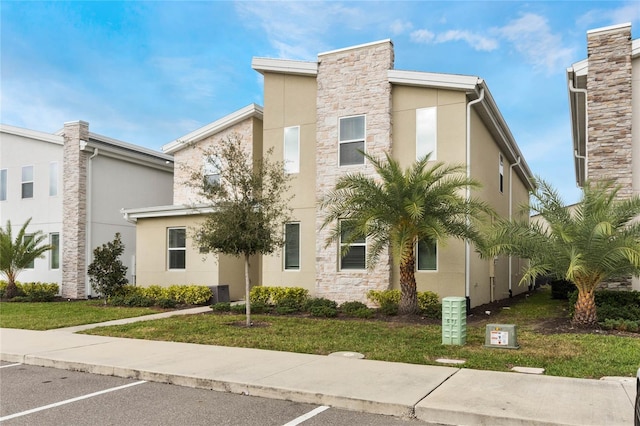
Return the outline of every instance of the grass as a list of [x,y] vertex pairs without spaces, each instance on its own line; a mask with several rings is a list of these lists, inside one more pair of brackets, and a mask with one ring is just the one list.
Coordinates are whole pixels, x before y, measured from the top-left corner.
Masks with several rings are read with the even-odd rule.
[[151,308],[136,308],[104,306],[103,301],[94,300],[90,301],[26,303],[10,302],[0,302],[0,328],[15,328],[35,330],[44,330],[81,325],[158,313],[158,311]]
[[[465,359],[465,368],[501,371],[507,371],[513,366],[544,367],[547,375],[588,378],[599,378],[603,376],[633,376],[638,368],[640,349],[640,337],[590,334],[541,334],[536,327],[543,321],[567,315],[567,302],[551,300],[548,290],[541,290],[524,301],[467,327],[467,343],[463,346],[441,345],[441,326],[374,320],[346,320],[257,315],[251,316],[255,324],[262,325],[248,329],[236,325],[244,321],[244,315],[205,314],[134,323],[126,325],[91,329],[85,333],[123,337],[254,348],[325,355],[337,351],[353,351],[365,354],[366,358],[387,361],[439,365],[434,361],[439,358]],[[494,323],[517,324],[519,350],[484,348],[485,324]]]

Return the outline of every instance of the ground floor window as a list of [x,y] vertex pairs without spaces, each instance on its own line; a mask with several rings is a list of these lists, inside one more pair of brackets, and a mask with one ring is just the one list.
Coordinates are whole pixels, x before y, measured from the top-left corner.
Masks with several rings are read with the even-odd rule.
[[351,234],[353,231],[351,223],[347,220],[340,221],[340,246],[341,250],[348,246],[347,252],[340,259],[340,270],[362,269],[366,268],[366,237],[359,237],[351,240]]
[[59,269],[60,255],[59,237],[59,233],[51,233],[49,236],[49,244],[51,245],[50,256],[50,269]]
[[423,271],[433,271],[437,270],[437,243],[428,241],[420,240],[417,245],[417,269]]
[[168,269],[185,269],[186,265],[186,228],[168,228]]
[[300,268],[300,223],[287,223],[285,226],[285,236],[284,259],[284,268],[287,270],[296,270]]

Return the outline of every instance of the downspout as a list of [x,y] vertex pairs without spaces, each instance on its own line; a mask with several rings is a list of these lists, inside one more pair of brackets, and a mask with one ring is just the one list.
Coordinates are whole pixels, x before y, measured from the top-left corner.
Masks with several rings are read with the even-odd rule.
[[577,147],[574,150],[574,156],[575,158],[584,160],[584,181],[588,180],[588,176],[587,157],[588,153],[587,149],[588,120],[587,101],[587,93],[588,93],[586,89],[575,88],[574,86],[573,77],[569,81],[569,91],[572,93],[580,93],[584,94],[585,125],[584,131],[585,149],[585,155],[583,156],[579,155]]
[[[480,95],[476,100],[467,103],[466,112],[466,175],[467,179],[471,179],[471,126],[470,122],[471,118],[471,107],[477,103],[482,102],[484,98],[485,92],[484,88],[481,88]],[[471,306],[470,299],[470,243],[467,239],[465,242],[465,295],[467,312],[469,311]],[[471,189],[467,184],[466,191],[466,200],[469,201],[471,196]],[[467,217],[467,226],[470,223],[468,215]]]
[[[86,241],[87,241],[86,248],[86,257],[87,261],[91,259],[92,249],[91,244],[92,216],[92,212],[91,208],[92,204],[92,166],[92,160],[97,156],[99,152],[98,148],[94,148],[93,154],[88,158],[87,171],[87,177],[86,216],[87,220]],[[86,293],[90,299],[91,297],[91,286],[89,282],[87,273],[85,273]]]
[[[519,156],[516,163],[510,165],[509,184],[509,221],[513,220],[512,219],[513,201],[512,188],[512,176],[513,168],[520,165],[521,157]],[[508,281],[509,295],[510,299],[513,295],[512,288],[512,257],[513,256],[509,255],[509,262],[508,269],[509,277]]]

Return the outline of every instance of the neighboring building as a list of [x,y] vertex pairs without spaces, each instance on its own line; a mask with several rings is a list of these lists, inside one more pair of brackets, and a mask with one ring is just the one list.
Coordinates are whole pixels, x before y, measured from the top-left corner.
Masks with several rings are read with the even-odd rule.
[[[577,185],[582,187],[586,181],[611,180],[622,188],[619,194],[623,197],[640,194],[640,39],[632,40],[630,23],[591,30],[587,32],[587,58],[567,68],[567,80],[569,95],[573,142],[575,172]],[[610,283],[610,286],[640,289],[640,280],[634,279],[632,285],[630,280],[618,283]]]
[[126,249],[122,259],[128,269],[128,280],[133,280],[135,245],[135,227],[122,221],[120,209],[126,206],[140,206],[170,202],[172,196],[173,160],[171,156],[119,141],[89,132],[89,123],[78,121],[64,124],[64,129],[54,135],[0,124],[0,222],[4,227],[9,219],[16,233],[30,216],[32,220],[27,231],[42,231],[48,238],[44,241],[54,247],[43,259],[36,259],[32,267],[23,271],[18,278],[23,282],[39,281],[59,283],[63,298],[84,298],[93,294],[85,271],[92,260],[93,249],[113,239],[116,232],[120,232]]
[[[314,62],[254,58],[252,67],[264,76],[264,112],[258,106],[249,106],[165,146],[164,151],[175,155],[176,175],[174,206],[123,211],[127,219],[138,221],[138,283],[142,285],[193,283],[209,285],[230,284],[232,299],[244,296],[243,280],[236,281],[237,274],[222,273],[227,261],[203,258],[196,247],[191,247],[188,230],[177,248],[171,240],[172,229],[187,229],[198,221],[198,213],[188,207],[197,201],[177,177],[183,167],[202,167],[203,160],[192,147],[220,142],[228,132],[239,131],[256,156],[272,148],[277,160],[284,160],[286,171],[292,174],[293,221],[285,226],[286,245],[280,253],[255,259],[252,263],[253,283],[271,286],[300,286],[308,289],[312,295],[338,301],[355,300],[365,301],[369,289],[399,288],[399,274],[387,252],[372,269],[365,268],[366,240],[356,244],[344,259],[339,256],[339,243],[324,247],[328,229],[319,230],[325,216],[318,203],[342,174],[358,171],[374,173],[358,150],[381,156],[388,151],[406,167],[427,152],[433,152],[433,160],[466,165],[469,176],[480,181],[484,186],[470,194],[484,200],[506,218],[528,201],[528,193],[532,186],[532,175],[485,82],[479,77],[395,70],[393,44],[386,40],[320,54]],[[519,259],[500,258],[493,261],[481,260],[470,245],[451,239],[436,247],[419,247],[416,278],[419,291],[432,290],[442,296],[467,296],[474,306],[524,291],[526,287],[517,285],[522,275]],[[174,249],[181,249],[179,269],[170,266]]]

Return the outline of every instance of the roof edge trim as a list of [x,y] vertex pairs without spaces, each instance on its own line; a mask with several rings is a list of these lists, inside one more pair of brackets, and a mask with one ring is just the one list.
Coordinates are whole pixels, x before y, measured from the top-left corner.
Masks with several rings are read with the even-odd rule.
[[311,76],[316,76],[318,71],[318,63],[314,61],[301,61],[267,58],[253,57],[251,67],[262,74],[266,72],[280,73],[296,75]]

